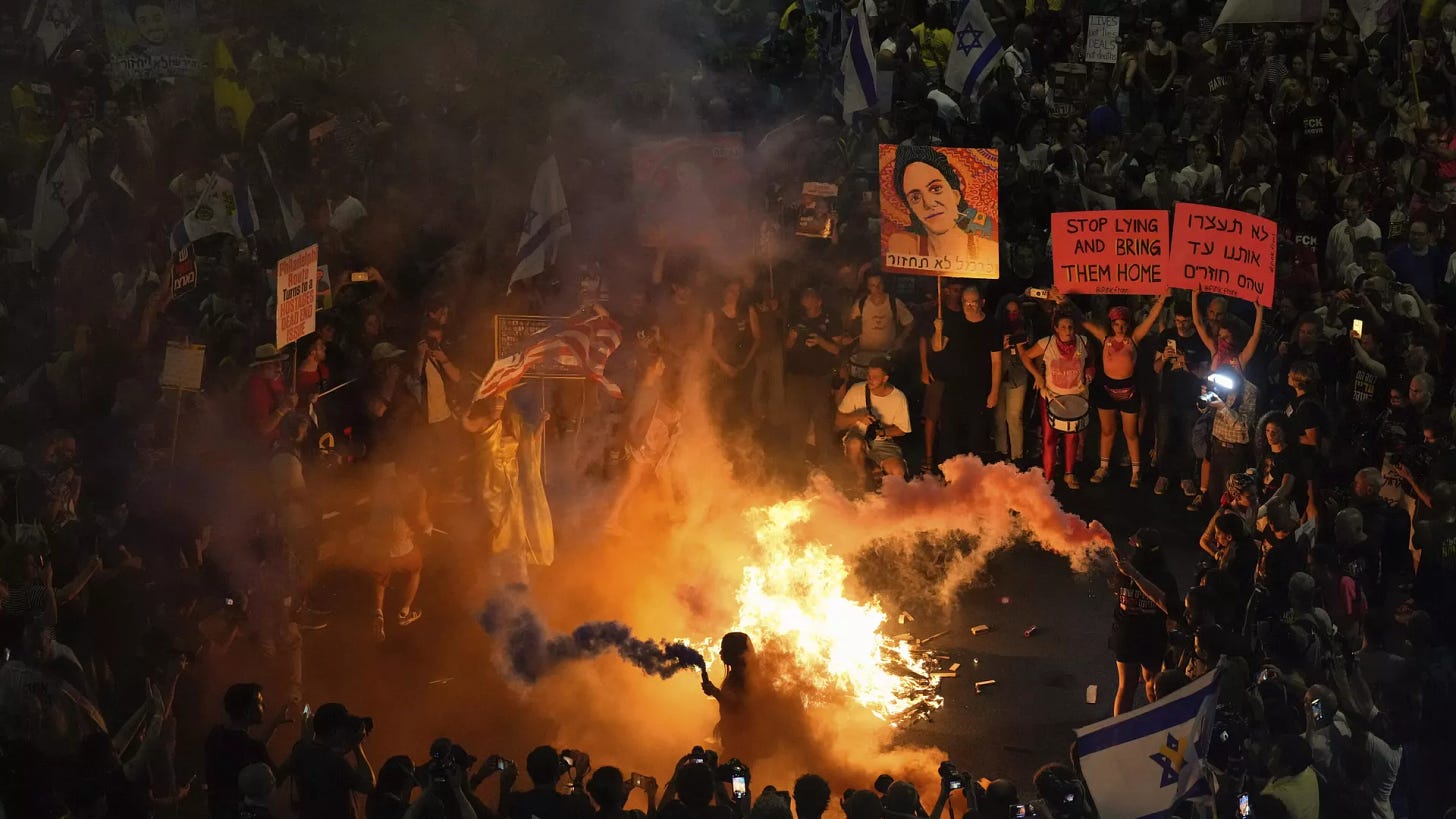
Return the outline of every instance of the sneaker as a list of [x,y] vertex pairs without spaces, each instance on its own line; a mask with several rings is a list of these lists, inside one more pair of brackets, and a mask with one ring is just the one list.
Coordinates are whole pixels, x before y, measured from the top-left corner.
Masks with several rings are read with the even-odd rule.
[[1196,484],[1190,479],[1183,479],[1180,484],[1180,488],[1185,496],[1191,498],[1199,494]]
[[1165,477],[1161,477],[1155,482],[1154,491],[1156,495],[1161,495],[1166,493],[1169,485],[1169,480]]
[[402,627],[410,625],[419,620],[422,616],[422,612],[416,609],[410,609],[410,610],[398,612],[398,625]]
[[1131,475],[1129,482],[1129,488],[1139,488],[1140,484],[1140,477],[1138,472],[1134,471]]
[[378,641],[383,641],[385,637],[384,623],[385,623],[383,612],[376,612],[373,624],[372,630],[374,638]]
[[1099,484],[1107,478],[1110,469],[1106,466],[1101,466],[1095,471],[1091,477],[1091,482],[1095,484]]
[[1069,472],[1069,473],[1064,474],[1064,482],[1067,487],[1074,490],[1080,488],[1080,483],[1075,474]]
[[1194,495],[1185,509],[1191,512],[1196,512],[1202,509],[1204,502],[1204,496],[1201,492]]

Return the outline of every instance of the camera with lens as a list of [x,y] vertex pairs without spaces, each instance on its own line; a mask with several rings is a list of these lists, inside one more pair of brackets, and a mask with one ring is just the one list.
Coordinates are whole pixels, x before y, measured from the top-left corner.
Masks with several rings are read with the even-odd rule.
[[438,750],[432,749],[429,771],[431,781],[438,783],[444,783],[448,781],[448,774],[457,769],[468,770],[474,766],[477,761],[476,757],[470,754],[461,746],[457,744],[453,744],[447,749]]
[[359,716],[350,714],[348,718],[347,726],[351,734],[361,739],[366,738],[371,734],[374,728],[374,722],[372,717],[364,716]]
[[947,760],[940,764],[938,771],[946,790],[951,791],[963,790],[967,785],[969,777],[961,771],[951,762]]

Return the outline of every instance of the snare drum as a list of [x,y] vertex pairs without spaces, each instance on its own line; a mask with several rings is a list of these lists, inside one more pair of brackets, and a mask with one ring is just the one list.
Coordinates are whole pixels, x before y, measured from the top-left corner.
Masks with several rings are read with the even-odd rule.
[[1059,395],[1048,398],[1047,409],[1049,425],[1054,431],[1062,433],[1078,433],[1087,426],[1089,411],[1089,404],[1086,398],[1080,395]]

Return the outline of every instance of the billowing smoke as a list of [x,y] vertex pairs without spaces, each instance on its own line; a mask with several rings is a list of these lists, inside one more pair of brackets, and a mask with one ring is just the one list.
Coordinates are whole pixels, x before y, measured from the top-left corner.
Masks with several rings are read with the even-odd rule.
[[[1081,573],[1097,566],[1111,544],[1110,534],[1096,521],[1089,523],[1063,510],[1039,471],[1023,472],[1008,464],[987,464],[974,457],[960,456],[947,461],[940,467],[947,482],[920,480],[910,482],[886,481],[880,493],[856,502],[847,498],[824,479],[817,482],[814,514],[802,525],[802,536],[833,545],[840,553],[855,555],[872,545],[879,560],[898,560],[919,564],[931,560],[939,566],[936,595],[940,603],[949,605],[957,592],[976,581],[993,553],[1026,542],[1068,558],[1072,569]],[[957,532],[972,535],[971,539],[946,535]]]
[[553,634],[516,593],[507,593],[490,601],[480,618],[482,626],[496,639],[502,659],[502,669],[522,683],[533,683],[562,663],[591,658],[614,652],[628,663],[651,675],[666,679],[683,670],[704,670],[706,663],[701,653],[686,644],[657,641],[635,637],[627,625],[612,620],[583,623],[568,634]]

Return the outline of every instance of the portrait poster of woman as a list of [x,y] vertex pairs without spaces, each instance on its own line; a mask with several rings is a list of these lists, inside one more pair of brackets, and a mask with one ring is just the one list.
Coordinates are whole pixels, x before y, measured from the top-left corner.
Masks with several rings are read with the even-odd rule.
[[998,157],[996,150],[903,145],[881,145],[879,156],[882,255],[885,269],[901,272],[962,278],[999,279]]

